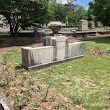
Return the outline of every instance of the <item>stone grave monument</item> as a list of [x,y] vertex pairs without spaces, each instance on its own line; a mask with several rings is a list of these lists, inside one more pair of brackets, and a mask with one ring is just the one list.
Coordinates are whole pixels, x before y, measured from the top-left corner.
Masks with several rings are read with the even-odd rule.
[[54,36],[50,36],[52,37],[46,36],[47,38],[44,39],[45,46],[41,47],[32,48],[30,47],[22,47],[22,66],[29,70],[29,71],[33,71],[37,70],[57,64],[73,60],[80,58],[82,58],[84,56],[83,53],[84,49],[83,44],[82,42],[70,43],[68,45],[68,41],[67,37],[60,35],[56,35]]
[[95,27],[95,23],[93,21],[89,24],[91,25],[91,29],[94,29]]
[[83,31],[89,30],[88,27],[88,21],[86,20],[80,20],[79,23],[79,29],[81,30],[85,30]]

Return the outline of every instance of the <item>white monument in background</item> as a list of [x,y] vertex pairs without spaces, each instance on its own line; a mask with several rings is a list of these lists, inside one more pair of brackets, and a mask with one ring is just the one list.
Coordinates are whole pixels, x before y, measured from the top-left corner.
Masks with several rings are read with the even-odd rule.
[[81,30],[85,30],[83,31],[89,30],[88,27],[88,21],[86,20],[80,20],[79,23],[79,29]]
[[66,4],[67,2],[67,0],[56,0],[57,4],[58,3]]

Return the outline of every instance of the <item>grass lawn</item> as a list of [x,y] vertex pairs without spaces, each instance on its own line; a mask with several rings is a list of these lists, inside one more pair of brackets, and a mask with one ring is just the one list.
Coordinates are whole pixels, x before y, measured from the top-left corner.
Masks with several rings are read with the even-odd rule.
[[8,34],[0,34],[0,38],[7,38],[12,37]]
[[109,48],[110,50],[110,37],[106,37],[108,38],[104,38],[90,41],[85,41],[85,49],[90,50],[102,51],[106,53],[106,51],[107,53]]
[[98,31],[105,31],[110,30],[110,27],[107,27],[107,29],[104,29],[103,27],[101,28],[96,28],[91,30]]
[[[110,110],[110,103],[109,99],[110,95],[109,96],[110,86],[110,57],[106,57],[99,55],[93,55],[86,52],[85,53],[85,57],[82,59],[78,60],[74,62],[71,62],[56,66],[57,67],[51,67],[37,72],[29,73],[40,80],[39,81],[46,83],[48,83],[52,82],[52,83],[51,87],[55,89],[71,99],[75,104],[82,104],[84,109],[85,110]],[[106,53],[107,48],[110,48],[110,38],[105,38],[103,39],[99,39],[91,41],[85,41],[85,48],[90,50],[103,51]],[[19,52],[12,52],[5,54],[4,58],[10,60],[10,62],[17,63],[21,63],[21,53]]]
[[88,54],[86,54],[84,59],[82,59],[78,61],[60,65],[54,68],[50,68],[39,72],[35,72],[35,76],[36,76],[43,81],[47,83],[52,82],[52,86],[65,95],[72,99],[75,104],[83,104],[84,108],[88,110],[99,110],[103,109],[107,110],[109,107],[109,97],[108,93],[110,89],[110,68],[109,69],[110,63],[110,58],[104,58],[100,56],[96,56]]

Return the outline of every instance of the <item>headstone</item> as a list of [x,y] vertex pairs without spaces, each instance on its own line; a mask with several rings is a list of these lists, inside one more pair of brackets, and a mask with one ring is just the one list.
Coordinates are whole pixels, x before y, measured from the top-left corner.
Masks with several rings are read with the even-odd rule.
[[1,97],[0,98],[0,110],[10,110],[7,105]]
[[88,21],[86,20],[80,20],[79,23],[79,29],[82,30],[89,30],[88,27]]
[[102,27],[104,26],[100,23],[102,22],[97,22],[97,27]]
[[92,21],[90,24],[91,29],[94,29],[95,27],[95,23]]

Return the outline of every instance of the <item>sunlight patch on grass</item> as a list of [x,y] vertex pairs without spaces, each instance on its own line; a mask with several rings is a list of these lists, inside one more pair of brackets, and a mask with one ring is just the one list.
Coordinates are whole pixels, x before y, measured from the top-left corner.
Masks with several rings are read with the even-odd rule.
[[[35,72],[34,75],[39,79],[43,79],[40,81],[44,81],[45,83],[49,83],[51,80],[53,88],[55,88],[63,94],[67,96],[73,100],[75,104],[76,103],[83,104],[84,108],[88,109],[92,106],[92,109],[90,110],[94,109],[95,110],[95,108],[96,107],[91,105],[91,103],[96,104],[100,101],[101,105],[97,105],[99,106],[98,108],[108,108],[108,105],[104,104],[104,103],[108,103],[109,102],[108,97],[109,99],[108,91],[109,93],[110,82],[109,84],[110,76],[110,71],[109,64],[110,66],[109,58],[105,58],[100,56],[96,56],[88,54],[86,54],[85,58],[81,59],[81,60],[64,64],[60,65],[59,66],[47,69],[44,70],[39,72]],[[73,98],[77,97],[76,98],[76,99]],[[96,109],[97,110],[99,109]]]
[[107,52],[108,50],[109,48],[110,50],[110,37],[106,37],[108,38],[98,39],[90,41],[84,41],[85,47],[85,49],[89,50],[93,50]]

